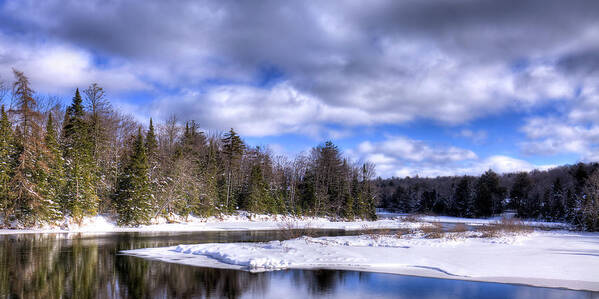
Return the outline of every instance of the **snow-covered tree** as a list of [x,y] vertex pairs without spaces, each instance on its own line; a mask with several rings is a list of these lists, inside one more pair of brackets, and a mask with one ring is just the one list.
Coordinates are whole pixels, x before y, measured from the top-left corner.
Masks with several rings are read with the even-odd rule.
[[63,204],[75,220],[81,221],[82,217],[97,214],[99,201],[96,191],[96,181],[94,157],[93,158],[94,145],[89,123],[86,119],[81,97],[78,89],[77,89],[71,105],[67,108],[62,131],[63,135],[62,142],[62,147],[65,163],[66,182],[65,191],[63,194]]
[[151,206],[152,196],[149,181],[149,165],[146,153],[146,147],[144,143],[144,139],[140,129],[133,144],[130,156],[122,173],[119,177],[115,197],[120,224],[135,225],[148,223],[151,217]]

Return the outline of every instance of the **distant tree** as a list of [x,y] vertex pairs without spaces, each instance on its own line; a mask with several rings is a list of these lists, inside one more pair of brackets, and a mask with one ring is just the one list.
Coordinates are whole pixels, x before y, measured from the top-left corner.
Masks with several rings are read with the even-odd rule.
[[505,191],[499,184],[499,178],[497,174],[491,170],[488,170],[479,178],[476,186],[475,205],[475,211],[477,216],[490,216],[494,214],[501,213],[503,208],[503,203]]
[[527,218],[533,216],[534,211],[530,211],[529,199],[529,195],[531,188],[531,182],[528,173],[524,172],[519,172],[516,176],[510,192],[510,204],[512,208],[516,209],[517,213],[519,217]]
[[583,228],[589,231],[599,231],[599,171],[596,170],[588,177],[587,182],[585,188],[584,186],[586,197],[582,206],[581,217],[580,222]]
[[462,217],[472,217],[474,208],[473,205],[473,200],[471,187],[470,183],[471,179],[465,176],[460,179],[460,180],[455,190],[454,197],[457,214],[457,216]]
[[374,165],[372,164],[364,163],[362,166],[362,196],[364,199],[363,203],[365,206],[362,210],[364,211],[361,216],[366,219],[373,220],[377,220],[376,209],[376,199],[373,192],[372,187],[372,178],[374,175]]
[[556,178],[554,182],[552,187],[551,202],[551,220],[559,221],[560,220],[564,220],[565,214],[565,196],[561,182],[560,178]]

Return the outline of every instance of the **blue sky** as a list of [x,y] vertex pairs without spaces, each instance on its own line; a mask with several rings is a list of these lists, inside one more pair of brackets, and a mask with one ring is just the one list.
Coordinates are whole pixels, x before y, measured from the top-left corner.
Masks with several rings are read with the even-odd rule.
[[332,140],[353,160],[374,162],[380,176],[477,174],[490,168],[503,173],[599,159],[599,3],[595,1],[441,1],[374,1],[367,4],[354,1],[182,1],[90,1],[0,1],[0,79],[10,84],[12,67],[26,72],[39,95],[55,95],[68,102],[75,88],[84,88],[95,81],[105,89],[112,103],[144,124],[150,116],[159,122],[174,114],[180,121],[195,120],[207,131],[224,131],[233,126],[250,145],[269,145],[274,153],[293,157],[326,140]]

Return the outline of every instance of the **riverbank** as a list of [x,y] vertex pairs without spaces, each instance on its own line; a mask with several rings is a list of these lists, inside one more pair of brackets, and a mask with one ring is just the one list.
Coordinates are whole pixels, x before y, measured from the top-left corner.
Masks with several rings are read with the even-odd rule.
[[[268,230],[289,230],[296,229],[300,230],[315,229],[361,230],[384,229],[412,229],[436,223],[461,223],[473,226],[491,224],[497,222],[502,218],[479,219],[473,218],[461,218],[442,216],[387,215],[375,221],[365,221],[361,220],[349,221],[344,221],[319,217],[294,217],[279,215],[265,215],[249,214],[243,210],[233,215],[225,215],[218,217],[209,217],[205,218],[190,216],[186,218],[174,217],[168,220],[164,218],[155,219],[152,224],[133,227],[119,226],[115,218],[109,215],[102,215],[84,218],[81,224],[77,224],[71,219],[66,219],[57,225],[34,228],[10,229],[0,229],[0,234],[59,233],[99,233],[122,232],[183,232],[206,231],[245,231]],[[571,227],[567,224],[530,221],[524,221],[524,225],[554,229],[566,229]]]

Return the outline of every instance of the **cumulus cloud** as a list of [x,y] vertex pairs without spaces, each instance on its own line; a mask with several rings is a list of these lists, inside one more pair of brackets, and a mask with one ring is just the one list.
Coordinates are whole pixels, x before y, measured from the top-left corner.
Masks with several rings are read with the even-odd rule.
[[536,169],[547,169],[553,165],[535,165],[523,160],[501,155],[494,155],[484,158],[480,158],[473,152],[469,150],[450,146],[446,147],[440,146],[433,146],[422,141],[415,140],[400,136],[388,136],[385,140],[378,142],[367,141],[360,144],[356,149],[349,152],[350,155],[376,164],[378,176],[387,177],[394,176],[398,177],[413,176],[430,177],[454,175],[478,175],[489,169],[502,173],[525,171]]
[[[257,136],[297,131],[299,126],[323,128],[328,122],[349,126],[364,125],[397,124],[423,119],[442,123],[459,124],[488,115],[572,97],[579,86],[570,74],[583,72],[581,66],[597,57],[589,54],[599,47],[596,35],[599,22],[593,13],[599,4],[587,1],[376,1],[366,6],[354,1],[321,2],[267,1],[180,1],[176,2],[148,1],[142,4],[126,1],[9,1],[4,2],[0,10],[0,24],[6,33],[34,42],[54,43],[77,48],[69,59],[81,67],[83,76],[72,75],[82,81],[99,77],[118,87],[119,82],[133,90],[143,88],[143,83],[166,88],[179,97],[192,97],[208,106],[213,98],[223,97],[223,87],[210,85],[215,82],[233,90],[230,95],[247,99],[261,97],[267,102],[282,89],[287,88],[310,100],[310,105],[300,107],[299,117],[277,118],[270,124],[246,130]],[[284,86],[266,86],[268,90],[256,92],[265,68],[273,67],[280,71],[285,79]],[[164,106],[162,102],[169,96],[158,96],[156,105],[169,112],[183,113],[182,119],[198,119],[197,108],[181,109],[180,105]],[[90,56],[108,57],[125,63],[122,67],[96,68],[90,64]],[[231,110],[224,118],[263,123],[262,117],[271,113],[252,113],[235,115]],[[295,102],[282,100],[277,107],[284,116]],[[317,106],[316,118],[304,118],[302,113]],[[40,63],[45,68],[71,68]],[[218,123],[211,119],[199,119],[205,124]],[[41,74],[48,81],[57,74]],[[8,65],[16,59],[4,59]],[[102,77],[105,71],[114,75]],[[202,96],[191,96],[198,91]],[[57,61],[51,57],[44,61]],[[58,77],[68,79],[69,74]]]
[[29,43],[25,40],[5,35],[0,32],[0,77],[6,80],[12,79],[12,67],[24,72],[30,79],[34,87],[44,93],[62,94],[66,91],[70,94],[75,87],[84,87],[92,82],[96,82],[115,92],[126,90],[145,90],[151,87],[143,83],[131,69],[130,66],[124,65],[101,68],[94,65],[92,56],[86,51],[68,45],[53,43]]
[[[140,118],[149,116],[160,117],[176,114],[182,119],[194,119],[208,129],[238,128],[245,136],[271,136],[291,133],[334,138],[348,137],[356,127],[407,124],[420,121],[442,126],[462,125],[492,115],[553,107],[551,116],[533,115],[523,126],[522,150],[530,154],[575,153],[588,160],[599,158],[597,136],[599,113],[599,17],[599,2],[582,0],[428,1],[409,0],[405,1],[379,0],[366,4],[352,0],[328,1],[144,1],[143,5],[134,1],[9,0],[0,2],[0,76],[11,78],[10,67],[25,70],[39,92],[52,93],[97,81],[115,95],[150,90],[152,102],[117,102]],[[386,174],[413,173],[421,166],[431,175],[458,172],[475,172],[486,166],[527,169],[533,167],[522,161],[500,156],[480,158],[473,151],[451,147],[441,147],[399,137],[387,139],[385,145],[367,142],[361,145],[361,155],[379,163]],[[479,144],[486,139],[485,131],[465,130],[458,135]],[[387,152],[387,146],[397,149],[395,153]]]

